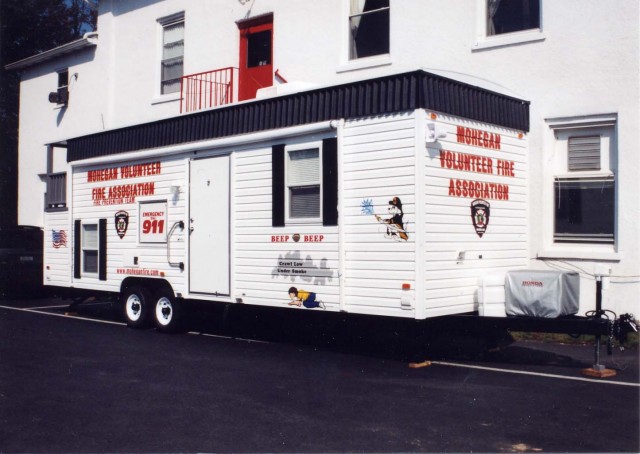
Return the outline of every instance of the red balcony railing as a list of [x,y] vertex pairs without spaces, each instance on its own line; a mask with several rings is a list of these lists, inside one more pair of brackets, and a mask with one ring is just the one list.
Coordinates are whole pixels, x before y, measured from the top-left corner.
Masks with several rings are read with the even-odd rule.
[[235,88],[234,84],[236,68],[230,67],[189,75],[181,77],[181,84],[180,112],[191,112],[223,105],[233,103],[235,98]]

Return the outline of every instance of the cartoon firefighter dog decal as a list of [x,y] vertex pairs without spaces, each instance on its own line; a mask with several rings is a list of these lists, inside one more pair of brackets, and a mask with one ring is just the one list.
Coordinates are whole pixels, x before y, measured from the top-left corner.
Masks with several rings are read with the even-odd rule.
[[290,300],[292,300],[287,304],[294,306],[303,306],[306,308],[319,308],[324,309],[325,307],[323,302],[316,299],[316,294],[313,292],[309,292],[295,287],[291,287],[288,291]]
[[389,204],[388,211],[391,216],[387,218],[383,218],[378,215],[375,215],[376,220],[379,222],[387,225],[386,233],[385,237],[394,239],[398,241],[407,241],[408,237],[403,220],[404,215],[400,198],[395,197],[387,203]]

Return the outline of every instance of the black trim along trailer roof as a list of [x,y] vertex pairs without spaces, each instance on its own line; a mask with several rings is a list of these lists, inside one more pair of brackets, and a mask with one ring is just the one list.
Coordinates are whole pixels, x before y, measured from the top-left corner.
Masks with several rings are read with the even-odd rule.
[[243,103],[88,135],[67,140],[67,158],[68,162],[129,152],[226,137],[332,120],[349,119],[407,111],[421,108],[522,131],[529,131],[529,102],[423,71],[419,70],[400,74],[359,81]]

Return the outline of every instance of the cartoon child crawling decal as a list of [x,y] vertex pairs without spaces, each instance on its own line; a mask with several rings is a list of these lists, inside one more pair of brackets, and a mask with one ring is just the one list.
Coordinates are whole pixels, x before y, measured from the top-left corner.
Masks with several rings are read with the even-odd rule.
[[288,292],[291,301],[287,304],[300,307],[301,305],[307,308],[318,308],[325,309],[324,303],[316,299],[316,294],[313,292],[309,292],[301,289],[299,290],[295,287],[291,287]]
[[403,213],[401,200],[397,197],[393,197],[393,199],[388,202],[389,206],[388,211],[391,217],[385,219],[375,214],[376,221],[387,225],[386,237],[404,241],[408,241],[408,235],[405,230],[405,226],[403,220],[404,213]]

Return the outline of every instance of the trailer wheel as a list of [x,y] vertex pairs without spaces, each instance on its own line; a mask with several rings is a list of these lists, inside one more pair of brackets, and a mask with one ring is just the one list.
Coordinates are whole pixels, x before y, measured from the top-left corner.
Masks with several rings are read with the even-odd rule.
[[122,293],[123,311],[127,326],[134,328],[144,328],[150,325],[153,307],[152,306],[152,300],[147,289],[140,286],[134,286],[127,289]]
[[182,328],[183,316],[183,308],[181,304],[177,303],[175,298],[169,290],[165,289],[160,289],[156,294],[155,298],[154,317],[156,326],[159,331],[172,333],[180,331]]

